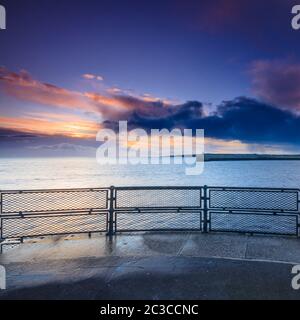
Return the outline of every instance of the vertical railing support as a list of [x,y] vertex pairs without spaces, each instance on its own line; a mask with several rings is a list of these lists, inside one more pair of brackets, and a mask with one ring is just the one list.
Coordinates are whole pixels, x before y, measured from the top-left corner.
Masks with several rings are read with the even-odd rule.
[[114,231],[114,210],[115,194],[115,190],[114,186],[111,186],[109,192],[109,205],[108,222],[108,231],[107,235],[110,237],[112,237],[113,236],[115,232]]
[[298,213],[297,211],[298,216],[297,231],[297,238],[299,238],[300,236],[300,232],[299,234],[300,229],[300,225],[299,221],[300,217],[300,205],[299,207],[300,203],[300,189],[297,189],[298,199],[298,204],[297,209]]
[[0,189],[0,253],[1,255],[3,250],[3,246],[2,242],[4,241],[3,236],[3,225],[2,216],[3,208],[2,210],[3,203],[2,196],[2,192]]
[[206,233],[208,232],[208,205],[209,207],[208,187],[205,185],[203,188],[203,232]]

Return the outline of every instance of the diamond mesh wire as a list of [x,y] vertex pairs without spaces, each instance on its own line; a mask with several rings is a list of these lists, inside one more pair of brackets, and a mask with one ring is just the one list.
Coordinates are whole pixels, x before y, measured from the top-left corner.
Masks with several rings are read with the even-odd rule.
[[148,208],[179,207],[201,207],[201,189],[164,189],[158,188],[156,189],[135,189],[117,190],[116,197],[116,208]]
[[256,210],[261,210],[298,211],[298,191],[287,191],[283,192],[279,191],[245,190],[210,190],[210,200],[209,207],[215,209],[243,209],[247,210],[251,209]]
[[[46,235],[97,232],[107,232],[107,218],[109,189],[70,189],[68,190],[60,190],[13,192],[2,192],[2,213],[8,215],[0,217],[2,225],[2,239],[9,239]],[[230,231],[255,233],[297,235],[298,225],[298,191],[290,190],[248,189],[209,187],[209,194],[208,207],[211,211],[209,227],[210,231]],[[201,222],[206,211],[203,206],[205,197],[201,198],[202,187],[176,187],[172,188],[158,187],[141,188],[116,188],[113,205],[110,209],[116,218],[116,231],[176,230],[202,230]],[[281,214],[271,215],[268,211],[280,211]],[[89,211],[93,209],[97,210],[89,214],[78,211]],[[25,215],[15,215],[21,212]],[[229,210],[238,212],[224,212]],[[215,212],[222,209],[222,212]]]
[[117,231],[123,231],[128,230],[132,231],[137,230],[141,231],[154,230],[201,230],[201,212],[172,212],[148,213],[128,213],[118,212],[117,217]]
[[105,190],[85,190],[83,191],[67,190],[65,191],[50,191],[28,192],[17,193],[13,192],[6,192],[2,193],[2,213],[6,213],[33,212],[42,212],[56,211],[77,210],[102,209],[107,209],[108,203],[107,196],[109,191]]
[[37,216],[27,216],[24,218],[17,217],[11,218],[2,218],[2,237],[7,239],[10,238],[26,237],[57,234],[79,233],[98,232],[103,232],[107,231],[107,214],[93,214],[55,215],[47,214],[49,215]]
[[214,212],[210,212],[210,231],[237,232],[242,232],[272,234],[297,235],[298,215],[281,215],[241,213],[234,213]]

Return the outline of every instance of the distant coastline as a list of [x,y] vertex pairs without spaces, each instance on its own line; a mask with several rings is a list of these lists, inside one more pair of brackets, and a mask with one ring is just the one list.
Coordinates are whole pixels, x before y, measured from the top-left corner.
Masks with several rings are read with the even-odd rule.
[[255,160],[259,161],[266,160],[300,160],[300,155],[281,155],[261,154],[206,154],[205,153],[204,158],[206,162],[213,161],[247,161],[251,160],[251,161]]

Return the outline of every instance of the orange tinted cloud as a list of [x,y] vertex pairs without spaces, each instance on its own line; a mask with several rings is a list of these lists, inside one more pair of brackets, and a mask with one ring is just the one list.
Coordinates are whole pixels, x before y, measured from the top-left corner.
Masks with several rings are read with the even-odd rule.
[[28,101],[40,104],[70,109],[79,109],[94,112],[98,111],[97,108],[86,100],[84,95],[80,92],[64,89],[51,84],[41,82],[34,79],[25,71],[18,73],[11,72],[4,68],[0,68],[0,82],[6,94],[24,101]]
[[117,118],[121,117],[129,112],[137,112],[142,115],[150,117],[158,117],[167,116],[173,106],[167,101],[161,100],[157,98],[147,97],[139,97],[131,95],[115,95],[107,96],[102,94],[96,93],[85,93],[85,96],[97,106],[102,115],[106,119],[114,120]]
[[231,154],[232,153],[247,154],[255,152],[258,153],[281,154],[285,152],[281,146],[273,145],[266,145],[255,143],[246,143],[239,140],[228,140],[209,138],[205,138],[205,153]]
[[95,138],[96,133],[99,129],[99,125],[93,122],[80,120],[74,121],[68,119],[53,121],[45,120],[37,118],[32,118],[4,117],[0,117],[0,127],[5,129],[9,129],[27,133],[46,135],[60,135],[69,137],[86,138]]
[[[113,116],[117,113],[121,113],[125,111],[134,110],[152,116],[157,115],[161,115],[163,108],[168,106],[170,102],[148,95],[140,96],[142,97],[127,94],[120,89],[115,88],[109,91],[107,95],[99,93],[89,92],[82,92],[66,89],[50,84],[33,79],[25,70],[18,73],[12,72],[0,66],[0,84],[3,88],[6,94],[23,101],[27,101],[48,106],[70,109],[77,109],[103,115],[106,120]],[[91,74],[85,74],[86,79],[98,77]]]
[[2,67],[0,70],[0,84],[6,94],[22,101],[27,101],[42,105],[46,105],[51,107],[65,109],[69,114],[62,114],[54,112],[28,112],[23,116],[13,118],[9,117],[2,117],[0,123],[0,127],[7,129],[12,129],[26,132],[50,135],[62,135],[75,137],[94,138],[99,125],[96,121],[87,121],[85,114],[79,115],[71,114],[72,111],[90,112],[96,115],[95,119],[111,120],[115,120],[123,118],[130,112],[137,111],[142,114],[150,116],[160,116],[167,113],[165,109],[165,104],[157,98],[154,99],[149,96],[143,97],[136,97],[123,94],[122,96],[115,91],[110,95],[106,94],[74,91],[66,89],[50,84],[33,79],[25,70],[18,73],[12,72]]

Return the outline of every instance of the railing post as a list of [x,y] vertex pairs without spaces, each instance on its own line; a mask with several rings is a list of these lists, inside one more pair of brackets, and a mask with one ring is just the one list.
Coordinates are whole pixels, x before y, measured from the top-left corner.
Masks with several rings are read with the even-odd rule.
[[203,221],[203,232],[206,233],[208,232],[208,204],[209,198],[207,193],[208,189],[209,188],[205,185],[203,188],[203,193],[204,191],[203,198],[203,216],[204,214]]
[[2,242],[5,240],[1,237],[3,237],[3,227],[2,214],[3,208],[2,210],[3,206],[2,196],[2,192],[0,189],[0,253],[1,255],[3,250],[3,246]]
[[109,205],[108,222],[108,231],[107,235],[111,237],[112,236],[113,236],[115,232],[114,231],[114,210],[115,194],[115,190],[114,186],[111,186],[109,192]]

